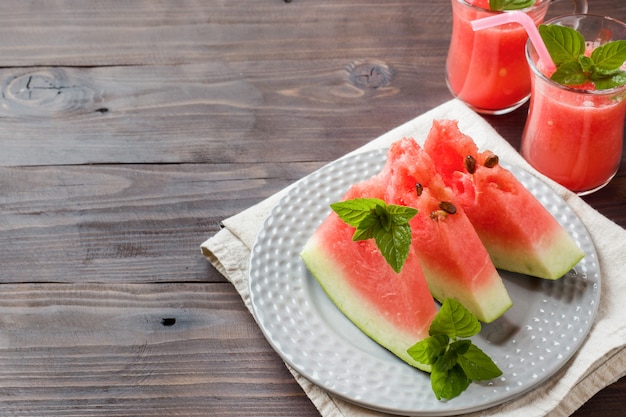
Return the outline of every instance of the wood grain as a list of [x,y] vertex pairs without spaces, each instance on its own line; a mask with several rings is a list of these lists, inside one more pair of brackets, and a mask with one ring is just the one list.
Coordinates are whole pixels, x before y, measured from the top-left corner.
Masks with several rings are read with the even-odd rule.
[[[310,2],[300,1],[287,4],[281,0],[265,0],[241,4],[225,1],[180,0],[175,2],[121,1],[103,1],[84,4],[79,0],[68,1],[54,0],[36,4],[17,2],[5,2],[0,5],[0,52],[5,66],[59,66],[176,65],[195,62],[204,63],[219,60],[259,63],[269,60],[296,60],[306,64],[312,57],[325,59],[368,56],[393,53],[409,55],[411,48],[425,47],[440,54],[446,51],[432,44],[419,46],[425,35],[440,42],[439,31],[425,31],[423,25],[446,24],[450,21],[447,2],[433,3],[428,9],[429,20],[423,19],[418,26],[414,17],[424,13],[422,5],[410,0],[393,0],[383,4],[372,1]],[[377,47],[382,41],[389,47],[385,51]],[[409,38],[398,44],[397,39]]]
[[[394,87],[373,88],[355,85],[351,80],[350,68],[370,61],[356,64],[349,60],[333,60],[304,72],[299,63],[273,62],[271,71],[263,64],[250,69],[239,63],[216,63],[169,66],[108,67],[102,68],[0,69],[0,79],[8,80],[3,84],[0,133],[0,166],[121,163],[230,163],[280,161],[329,161],[361,145],[420,112],[416,97],[402,92],[418,77],[417,71],[403,73],[394,62],[374,64],[389,66],[399,73],[393,76]],[[299,144],[295,153],[275,152],[276,148],[295,141]],[[241,143],[236,147],[225,138],[237,137]],[[438,93],[441,102],[448,98],[444,90]]]
[[311,405],[275,353],[265,342],[259,329],[250,319],[240,298],[229,284],[16,284],[3,284],[0,302],[0,395],[2,402],[0,414],[62,416],[92,415],[141,416],[170,415],[203,416],[253,415],[268,416],[283,414],[311,415]]
[[0,261],[4,282],[179,282],[204,281],[208,279],[223,282],[223,277],[214,270],[200,253],[199,244],[218,230],[221,220],[256,203],[319,167],[317,163],[234,164],[103,165],[11,167],[0,168],[0,207]]

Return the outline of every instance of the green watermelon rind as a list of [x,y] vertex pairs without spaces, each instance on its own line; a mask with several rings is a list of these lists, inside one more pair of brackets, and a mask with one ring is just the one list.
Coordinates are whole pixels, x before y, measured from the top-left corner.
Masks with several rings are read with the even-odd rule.
[[[533,241],[530,246],[516,245],[503,241],[502,236],[493,233],[487,228],[475,227],[495,266],[500,269],[544,279],[551,280],[561,279],[585,257],[585,252],[580,249],[573,238],[554,216],[524,185],[512,171],[512,167],[505,164],[500,164],[500,168],[507,171],[520,185],[518,192],[521,199],[528,199],[527,204],[535,203],[531,209],[541,217],[550,232],[544,232],[541,239]],[[511,227],[525,227],[522,220],[511,223]],[[505,197],[496,193],[492,193],[491,198],[498,200]],[[502,206],[507,202],[503,199]],[[541,210],[540,214],[535,210]]]
[[381,315],[377,313],[377,309],[347,284],[348,280],[342,276],[341,267],[335,261],[333,255],[329,253],[328,248],[313,235],[307,242],[301,251],[300,256],[309,270],[327,295],[342,313],[365,334],[373,340],[410,365],[423,371],[430,372],[431,367],[416,361],[407,353],[408,348],[419,342],[413,336],[402,331],[389,322]]
[[448,298],[452,298],[464,305],[467,309],[471,311],[478,320],[484,323],[491,323],[503,315],[506,311],[512,307],[513,303],[505,286],[497,270],[494,270],[489,278],[481,277],[481,281],[488,280],[488,285],[483,286],[478,290],[471,291],[471,288],[465,288],[461,286],[462,284],[471,285],[471,283],[465,283],[454,285],[449,283],[456,281],[455,277],[450,277],[444,272],[429,264],[421,259],[422,269],[431,293],[434,298],[441,303]]
[[551,241],[539,246],[534,250],[512,249],[505,246],[480,230],[477,231],[491,258],[496,267],[508,271],[550,280],[559,279],[565,275],[583,259],[585,254],[576,244],[566,230],[561,229],[548,236]]

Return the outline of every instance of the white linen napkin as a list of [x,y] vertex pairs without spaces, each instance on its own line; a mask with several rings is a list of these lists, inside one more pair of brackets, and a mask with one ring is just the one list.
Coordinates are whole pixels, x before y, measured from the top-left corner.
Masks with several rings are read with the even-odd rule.
[[[595,322],[587,339],[572,359],[553,377],[527,394],[501,405],[479,412],[466,414],[471,417],[495,416],[508,417],[568,416],[597,392],[626,374],[626,301],[626,281],[623,277],[623,266],[626,261],[626,231],[597,212],[576,195],[537,173],[485,120],[458,100],[451,100],[373,140],[352,153],[384,147],[404,136],[413,137],[422,145],[429,130],[433,119],[458,119],[460,129],[473,138],[481,149],[490,149],[508,163],[519,166],[541,177],[567,202],[587,227],[597,251],[601,276],[601,301]],[[201,245],[201,251],[207,258],[235,287],[249,309],[251,309],[248,285],[248,265],[251,247],[266,217],[290,187],[283,190],[254,206],[223,221],[223,229]],[[385,414],[360,407],[328,393],[309,381],[287,365],[290,371],[319,411],[323,417],[381,417]]]

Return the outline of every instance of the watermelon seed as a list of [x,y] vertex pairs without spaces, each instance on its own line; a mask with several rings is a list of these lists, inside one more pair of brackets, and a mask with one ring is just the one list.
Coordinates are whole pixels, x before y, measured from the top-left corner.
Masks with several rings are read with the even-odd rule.
[[499,163],[499,159],[497,155],[493,154],[489,155],[491,156],[488,156],[484,163],[485,167],[489,168],[493,168],[495,166]]
[[418,197],[422,195],[423,189],[423,187],[421,183],[416,183],[416,193]]
[[452,203],[443,201],[439,205],[440,209],[449,214],[455,214],[456,212],[456,208]]
[[475,172],[476,168],[476,161],[471,155],[467,155],[465,158],[465,166],[467,170],[470,174],[473,174]]
[[435,210],[431,212],[430,217],[432,219],[437,220],[444,219],[446,218],[448,213],[446,211],[442,210]]

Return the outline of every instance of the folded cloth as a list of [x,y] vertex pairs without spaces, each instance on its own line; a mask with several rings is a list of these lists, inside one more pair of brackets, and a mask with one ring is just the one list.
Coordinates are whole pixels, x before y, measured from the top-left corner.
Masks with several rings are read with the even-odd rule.
[[[597,212],[577,196],[534,171],[516,151],[481,117],[457,100],[452,100],[392,130],[353,152],[358,152],[385,147],[404,136],[415,138],[419,143],[423,143],[434,119],[458,119],[460,129],[473,138],[481,149],[490,149],[508,163],[519,166],[537,175],[547,183],[566,201],[587,227],[597,251],[601,276],[601,301],[594,325],[583,345],[570,361],[554,376],[530,392],[509,402],[483,411],[466,414],[471,417],[488,416],[568,416],[597,392],[626,374],[626,302],[626,282],[623,278],[623,266],[626,261],[626,231]],[[254,206],[223,221],[223,228],[201,245],[202,254],[234,285],[249,309],[251,309],[248,285],[248,265],[251,249],[257,235],[270,211],[288,191],[289,187]],[[319,411],[323,417],[380,417],[386,414],[363,408],[343,400],[316,386],[287,365],[290,371]]]

